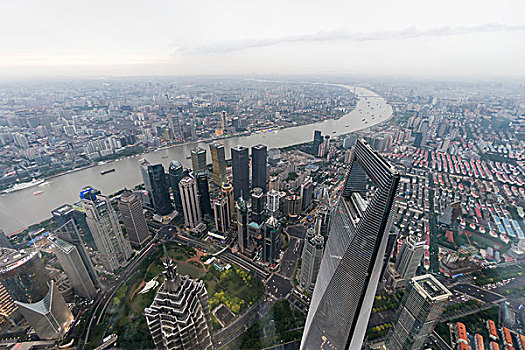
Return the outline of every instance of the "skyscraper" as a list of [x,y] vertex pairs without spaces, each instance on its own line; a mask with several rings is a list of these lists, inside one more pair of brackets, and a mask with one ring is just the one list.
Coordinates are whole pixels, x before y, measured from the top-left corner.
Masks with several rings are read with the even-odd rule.
[[252,146],[251,150],[252,154],[252,188],[261,188],[264,193],[267,189],[267,165],[268,151],[266,146],[261,144],[257,144],[259,145]]
[[268,208],[269,215],[277,217],[278,216],[279,206],[280,196],[279,192],[275,191],[276,190],[272,190],[268,192],[267,197],[267,210]]
[[330,220],[330,216],[331,212],[330,207],[326,204],[321,204],[318,209],[315,216],[315,225],[316,233],[321,234],[324,238],[327,243],[329,232]]
[[50,279],[48,291],[42,299],[34,303],[15,302],[20,312],[33,329],[40,339],[57,339],[63,336],[69,328],[74,318],[69,308],[54,281]]
[[197,190],[198,190],[199,202],[201,209],[202,216],[207,215],[212,215],[212,211],[211,207],[209,189],[208,176],[206,171],[201,171],[196,173]]
[[190,228],[194,228],[201,222],[202,216],[197,192],[197,188],[195,180],[189,176],[185,176],[179,183],[179,188],[181,195],[183,210],[185,221],[185,225]]
[[314,228],[309,228],[306,233],[304,245],[302,253],[302,261],[300,279],[301,287],[305,289],[311,289],[315,284],[319,270],[324,248],[324,238],[320,234],[316,234]]
[[426,242],[413,235],[409,235],[405,240],[401,248],[400,254],[397,258],[396,262],[395,267],[400,276],[405,279],[409,279],[415,276],[417,269],[420,264],[425,249],[424,247]]
[[262,189],[258,187],[253,189],[251,197],[251,218],[252,222],[256,222],[259,226],[264,222],[265,214],[265,197]]
[[118,204],[121,215],[131,246],[135,248],[140,249],[148,239],[150,235],[143,210],[142,202],[137,195],[126,189],[120,196]]
[[144,183],[145,189],[148,191],[151,202],[150,204],[159,215],[166,215],[172,212],[173,208],[171,204],[168,181],[162,164],[151,164],[145,159],[141,159],[139,162]]
[[210,151],[212,159],[213,181],[217,186],[221,186],[221,185],[226,179],[226,166],[225,153],[224,146],[219,143],[210,144]]
[[182,204],[181,197],[179,189],[179,183],[184,177],[188,175],[188,171],[184,169],[181,163],[177,161],[173,161],[170,163],[168,176],[174,200],[176,210],[180,212],[182,209]]
[[192,166],[194,174],[196,174],[199,172],[203,171],[207,171],[207,169],[206,150],[200,147],[197,147],[190,151],[191,154]]
[[[58,227],[54,232],[57,237],[75,246],[88,273],[91,281],[96,288],[101,287],[100,281],[98,275],[95,270],[86,248],[86,244],[80,232],[80,223],[79,212],[70,205],[66,204],[51,211],[55,223]],[[87,225],[85,222],[85,214],[82,212],[82,224]],[[91,231],[88,236],[92,237]],[[89,231],[89,227],[84,230]]]
[[280,256],[281,240],[281,229],[279,221],[273,216],[270,216],[267,221],[263,225],[262,229],[263,239],[263,262],[270,264],[274,264]]
[[111,202],[108,197],[102,195],[100,191],[89,186],[82,189],[80,194],[81,202],[86,214],[86,219],[96,245],[100,262],[108,272],[113,272],[126,265],[131,256],[131,247],[129,242],[124,236],[118,220],[117,215],[111,204]]
[[323,142],[323,138],[320,130],[315,130],[314,133],[314,138],[312,146],[312,153],[316,156],[317,156],[319,148],[319,147]]
[[410,280],[393,325],[389,332],[386,343],[386,349],[393,350],[418,349],[422,348],[429,334],[431,333],[445,306],[449,297],[452,295],[449,290],[440,283],[436,278],[429,274],[421,276],[415,277]]
[[231,149],[233,179],[234,199],[235,200],[242,196],[244,200],[248,200],[250,195],[249,188],[249,153],[248,148],[239,145]]
[[236,203],[237,215],[238,246],[240,251],[244,253],[248,247],[249,240],[248,231],[248,209],[246,203],[241,196]]
[[228,208],[227,206],[228,213],[230,220],[233,219],[235,211],[235,207],[234,194],[233,188],[231,184],[226,182],[222,184],[221,189],[221,193],[223,197],[227,200],[227,202]]
[[300,193],[301,203],[301,212],[305,212],[310,209],[311,206],[313,201],[314,187],[313,181],[311,177],[309,175],[301,185]]
[[[392,211],[399,181],[399,174],[375,151],[364,141],[358,140],[354,150],[341,197],[330,224],[330,232],[321,263],[309,310],[301,343],[301,349],[318,349],[323,346],[341,349],[361,349],[383,264],[384,256],[391,252],[385,252],[392,218]],[[368,193],[367,202],[361,197],[367,193],[367,178],[373,183],[375,192]]]
[[84,298],[90,300],[94,299],[97,294],[97,289],[90,277],[87,269],[82,260],[77,248],[73,245],[56,237],[51,237],[50,240],[53,244],[55,254],[59,262],[67,276],[75,293]]
[[148,326],[156,348],[170,350],[213,350],[211,319],[207,292],[203,280],[193,280],[186,276],[180,276],[174,263],[167,256],[164,262],[164,282],[158,290],[152,305],[144,310]]
[[231,222],[229,213],[228,204],[228,200],[223,197],[214,198],[213,205],[215,224],[215,230],[219,232],[226,233],[230,226],[230,222]]

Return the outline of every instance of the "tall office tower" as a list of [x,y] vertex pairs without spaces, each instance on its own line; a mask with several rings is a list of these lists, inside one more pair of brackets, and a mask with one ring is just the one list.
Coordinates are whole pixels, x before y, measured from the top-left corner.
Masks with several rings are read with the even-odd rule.
[[237,202],[236,201],[237,217],[238,243],[239,250],[244,253],[248,247],[249,240],[248,231],[248,208],[244,200],[241,196]]
[[278,191],[280,190],[280,178],[277,176],[272,176],[269,178],[268,187],[268,191],[273,191],[271,190]]
[[279,207],[280,193],[274,190],[271,190],[267,195],[267,209],[269,213],[269,215],[277,217],[278,215]]
[[11,248],[13,248],[13,246],[3,230],[0,229],[0,247]]
[[144,310],[148,326],[156,348],[170,350],[213,350],[211,319],[207,292],[203,280],[193,280],[186,276],[180,276],[174,263],[167,256],[164,262],[164,282],[158,290],[152,305]]
[[225,150],[223,145],[219,143],[210,144],[210,151],[212,159],[213,181],[217,186],[221,186],[226,179],[226,169]]
[[[324,347],[355,350],[361,349],[383,264],[385,254],[390,255],[386,250],[388,234],[392,220],[393,207],[399,182],[399,174],[375,151],[364,141],[358,140],[355,147],[340,200],[331,220],[329,236],[321,263],[309,310],[301,343],[301,349],[317,349]],[[375,192],[367,193],[367,178],[373,183]],[[366,202],[361,195],[366,195]]]
[[301,201],[302,201],[301,205],[301,209],[304,213],[305,212],[310,209],[311,206],[313,202],[314,186],[312,178],[309,175],[301,185],[300,192]]
[[195,228],[200,222],[201,224],[202,216],[199,201],[197,190],[196,181],[191,177],[186,175],[179,183],[179,188],[181,195],[183,210],[185,221],[185,225],[190,228]]
[[95,285],[91,279],[87,269],[84,264],[76,247],[69,243],[56,237],[51,237],[50,240],[53,244],[55,254],[59,262],[67,276],[75,293],[86,299],[91,300],[95,298],[97,294],[97,290]]
[[221,187],[221,191],[222,197],[226,198],[228,205],[228,212],[230,219],[230,220],[234,218],[235,208],[234,193],[232,185],[229,183],[223,183]]
[[202,171],[207,171],[207,169],[206,150],[200,147],[197,147],[190,151],[191,154],[192,166],[194,174],[196,174]]
[[279,258],[281,245],[281,229],[279,221],[273,216],[270,216],[267,221],[263,224],[262,231],[264,241],[263,244],[263,260],[265,263],[274,264],[277,260]]
[[329,233],[330,223],[330,218],[331,212],[330,207],[326,204],[321,204],[318,209],[315,216],[315,223],[314,227],[315,227],[317,233],[323,236],[327,243]]
[[301,287],[304,289],[312,289],[315,284],[319,270],[324,248],[324,237],[316,233],[314,228],[309,228],[306,233],[304,245],[302,253],[302,260],[300,280]]
[[400,276],[405,279],[409,279],[415,276],[418,267],[421,261],[425,248],[425,241],[413,235],[409,235],[405,240],[403,244],[399,255],[396,261],[395,267]]
[[314,133],[314,138],[312,148],[312,153],[317,156],[319,150],[319,146],[323,143],[323,138],[320,130],[315,130]]
[[[98,275],[95,270],[90,257],[87,251],[85,242],[79,229],[81,225],[80,222],[79,211],[75,210],[71,205],[65,204],[51,211],[54,221],[58,228],[54,232],[57,237],[75,246],[88,273],[91,281],[96,288],[100,288],[101,284]],[[87,225],[85,222],[85,216],[82,212],[82,224]],[[89,232],[89,227],[84,229]],[[92,236],[91,231],[88,236]]]
[[447,302],[448,298],[452,295],[449,290],[440,283],[434,276],[429,274],[412,278],[409,283],[392,327],[389,332],[386,343],[386,348],[390,350],[421,349],[441,314]]
[[168,181],[162,164],[151,164],[145,159],[141,159],[139,162],[144,183],[145,188],[148,192],[151,203],[150,203],[154,210],[160,215],[166,215],[172,212],[173,208],[171,204]]
[[188,170],[184,169],[180,162],[176,161],[173,161],[170,163],[168,176],[174,200],[176,210],[180,212],[182,209],[182,204],[181,197],[179,189],[179,183],[181,179],[188,175]]
[[10,295],[22,315],[35,330],[38,336],[43,339],[56,339],[63,335],[72,321],[73,317],[62,296],[48,275],[37,251],[32,249],[16,250],[5,248],[0,248],[0,282]]
[[132,247],[140,249],[148,239],[150,235],[143,210],[142,203],[138,196],[126,189],[121,195],[118,203],[123,223]]
[[41,300],[35,303],[25,303],[17,301],[15,302],[20,312],[33,329],[40,339],[57,339],[62,337],[68,330],[74,319],[73,315],[55,283],[52,279],[49,283],[48,293]]
[[293,194],[289,195],[284,198],[284,210],[286,214],[289,218],[296,218],[300,215],[301,211],[301,197],[297,195]]
[[214,213],[215,227],[216,231],[223,232],[221,233],[225,233],[229,230],[231,220],[228,208],[228,200],[223,197],[219,197],[214,199],[213,204]]
[[200,206],[202,215],[212,215],[212,211],[211,207],[209,189],[208,176],[206,171],[201,171],[196,173],[196,180]]
[[121,267],[125,266],[131,255],[131,248],[130,243],[124,236],[115,211],[112,206],[109,198],[105,196],[101,195],[100,191],[89,186],[82,189],[80,194],[81,202],[86,214],[86,219],[96,245],[100,262],[108,272],[114,272]]
[[249,149],[241,145],[231,148],[232,166],[233,182],[234,196],[234,200],[236,200],[242,196],[243,200],[248,200],[250,196],[249,175]]
[[260,225],[264,222],[265,214],[265,197],[262,189],[258,187],[253,189],[251,197],[251,220],[259,225]]
[[264,193],[267,189],[267,165],[268,151],[266,146],[261,144],[257,144],[259,145],[252,146],[251,150],[252,154],[252,188],[261,188]]
[[228,124],[227,116],[227,112],[226,111],[222,111],[221,114],[221,128],[223,133]]

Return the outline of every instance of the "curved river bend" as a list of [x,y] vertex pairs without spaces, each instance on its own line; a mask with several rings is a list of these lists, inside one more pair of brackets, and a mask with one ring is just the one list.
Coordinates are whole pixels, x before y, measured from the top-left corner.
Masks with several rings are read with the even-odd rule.
[[[79,171],[59,176],[49,180],[49,185],[33,187],[0,196],[0,228],[8,233],[17,231],[37,222],[50,218],[50,211],[65,203],[73,203],[78,201],[81,188],[88,185],[92,185],[107,194],[114,193],[125,187],[131,188],[142,182],[138,164],[139,158],[146,158],[153,163],[162,162],[166,168],[171,160],[178,160],[186,167],[191,167],[191,160],[186,158],[196,143],[181,145],[115,161],[105,165],[96,166]],[[317,123],[283,129],[273,132],[234,137],[221,140],[225,147],[227,159],[229,156],[230,148],[239,144],[248,147],[258,144],[264,144],[271,148],[279,148],[311,141],[313,137],[313,130],[321,130],[324,135],[335,136],[366,128],[391,118],[392,109],[383,98],[371,91],[364,88],[338,85],[352,90],[359,98],[356,108],[337,120],[327,120]],[[207,150],[208,162],[211,162],[209,149],[206,143],[199,142],[199,145]],[[116,172],[100,175],[101,170],[115,168]],[[37,196],[32,193],[39,190],[44,192]]]

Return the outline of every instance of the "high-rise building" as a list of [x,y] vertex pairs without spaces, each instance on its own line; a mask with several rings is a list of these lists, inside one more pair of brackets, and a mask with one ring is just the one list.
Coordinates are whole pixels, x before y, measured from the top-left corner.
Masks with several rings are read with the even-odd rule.
[[251,150],[252,154],[252,188],[261,188],[264,193],[267,189],[267,167],[268,151],[266,146],[261,144],[257,144],[259,145],[252,146]]
[[118,204],[121,215],[131,246],[140,249],[148,239],[150,235],[143,210],[142,202],[137,195],[126,189],[120,196]]
[[264,221],[265,215],[265,197],[262,189],[258,187],[253,189],[251,197],[251,221],[256,223],[261,226]]
[[268,163],[272,166],[276,166],[280,161],[280,149],[278,148],[272,148],[268,150]]
[[16,250],[5,248],[0,248],[0,281],[14,300],[26,303],[36,303],[44,298],[48,292],[48,283],[50,279],[38,253],[35,249]]
[[395,267],[400,276],[405,279],[409,279],[415,276],[417,269],[419,266],[425,250],[425,240],[421,239],[413,235],[409,235],[405,240],[402,245],[400,253],[397,257]]
[[164,282],[158,290],[152,305],[144,310],[148,326],[156,348],[170,350],[213,350],[211,319],[207,292],[203,280],[193,280],[186,276],[180,276],[174,264],[167,256],[164,263]]
[[312,289],[315,284],[319,270],[324,248],[324,238],[319,234],[316,235],[314,228],[309,228],[306,233],[304,245],[302,253],[302,260],[300,279],[300,284],[303,289]]
[[14,315],[17,308],[12,297],[9,294],[5,287],[0,282],[0,324],[8,320],[14,321],[12,319],[12,315]]
[[33,329],[40,339],[57,339],[63,336],[68,330],[74,319],[73,315],[64,299],[54,281],[50,279],[48,290],[45,296],[40,300],[34,303],[26,303],[18,301],[15,302],[20,312]]
[[179,183],[184,177],[188,175],[188,170],[184,169],[181,163],[177,161],[173,161],[170,163],[168,176],[174,200],[176,210],[180,212],[182,209],[182,204],[181,197],[179,189]]
[[270,190],[267,195],[267,209],[269,213],[269,215],[277,217],[278,216],[279,206],[280,196],[279,192],[278,192],[274,190]]
[[13,246],[3,230],[0,229],[0,247],[9,248],[13,248]]
[[227,210],[231,221],[232,218],[233,219],[235,211],[235,207],[234,194],[233,188],[231,184],[226,182],[222,184],[221,189],[221,193],[222,197],[226,198],[228,206]]
[[274,264],[278,259],[280,255],[281,241],[281,229],[279,221],[273,216],[270,216],[267,221],[263,225],[262,229],[263,239],[263,254],[262,258],[263,262],[270,264]]
[[226,169],[225,150],[223,145],[219,143],[210,144],[210,151],[212,159],[213,181],[217,186],[221,186],[226,179]]
[[211,207],[209,189],[208,176],[206,171],[201,171],[196,173],[196,180],[199,199],[199,203],[201,208],[201,212],[203,216],[209,215],[210,216],[212,215],[212,211]]
[[[88,273],[91,281],[96,288],[101,287],[100,281],[86,248],[86,244],[81,233],[80,228],[83,225],[87,226],[87,224],[84,213],[80,213],[79,211],[74,209],[71,205],[65,204],[51,211],[56,225],[58,228],[53,232],[57,237],[75,246]],[[93,238],[88,226],[84,230],[89,232],[89,237]]]
[[162,164],[151,164],[145,159],[141,159],[139,162],[144,183],[145,188],[148,192],[151,203],[150,203],[154,210],[160,215],[166,215],[172,212],[173,209],[170,198],[168,181]]
[[232,166],[233,184],[234,196],[234,200],[236,200],[242,196],[244,200],[248,200],[250,195],[249,186],[249,149],[241,145],[231,148]]
[[312,148],[312,153],[315,155],[317,155],[319,150],[319,146],[323,143],[323,138],[320,130],[315,130],[314,133],[314,138]]
[[[386,249],[393,212],[393,207],[399,182],[399,174],[374,150],[364,141],[358,140],[354,150],[340,200],[331,220],[330,231],[321,263],[309,310],[301,343],[301,349],[318,349],[323,346],[340,349],[361,349],[383,265],[385,255],[391,255]],[[367,194],[367,178],[373,183],[375,192]],[[367,202],[362,198],[366,194]]]
[[51,237],[50,240],[53,244],[55,254],[59,262],[67,276],[70,282],[70,284],[76,294],[86,299],[91,300],[95,298],[97,294],[97,289],[90,277],[87,269],[82,260],[77,248],[73,245],[57,237]]
[[249,240],[248,229],[248,208],[244,200],[241,196],[236,203],[237,215],[237,220],[238,242],[238,246],[240,251],[244,253],[248,247]]
[[329,232],[331,211],[329,206],[326,204],[321,204],[318,209],[315,216],[315,223],[314,227],[315,227],[317,233],[323,236],[327,243]]
[[301,211],[301,197],[297,195],[293,194],[289,195],[284,198],[284,206],[286,215],[290,218],[296,218],[300,215]]
[[216,231],[223,232],[221,233],[226,233],[229,229],[231,221],[228,206],[228,200],[223,197],[219,197],[214,199],[213,204],[214,213],[215,227]]
[[98,257],[101,263],[107,271],[114,272],[125,265],[131,257],[131,248],[130,243],[124,236],[115,211],[112,206],[109,198],[101,194],[100,191],[89,186],[82,189],[80,194],[81,202],[86,214],[86,219],[98,252]]
[[194,228],[202,221],[202,217],[196,183],[194,179],[189,176],[185,176],[179,183],[179,187],[181,195],[183,210],[185,221],[185,225],[190,228]]
[[207,169],[206,150],[200,147],[196,147],[189,153],[191,153],[192,167],[194,174],[196,174],[203,171],[207,171]]
[[421,349],[440,316],[451,294],[449,290],[440,283],[434,276],[428,274],[421,276],[415,277],[410,280],[404,296],[392,327],[389,332],[386,342],[386,348],[390,350]]
[[301,203],[301,209],[304,213],[305,212],[310,209],[311,206],[313,202],[314,188],[314,184],[312,179],[309,175],[301,185],[300,191]]

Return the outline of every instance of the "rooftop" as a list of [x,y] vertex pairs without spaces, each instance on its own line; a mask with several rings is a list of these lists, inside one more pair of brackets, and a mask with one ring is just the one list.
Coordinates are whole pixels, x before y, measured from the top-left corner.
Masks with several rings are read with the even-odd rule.
[[448,299],[453,294],[433,276],[429,274],[426,275],[419,276],[412,278],[415,288],[423,295],[427,298],[433,301],[436,301]]

